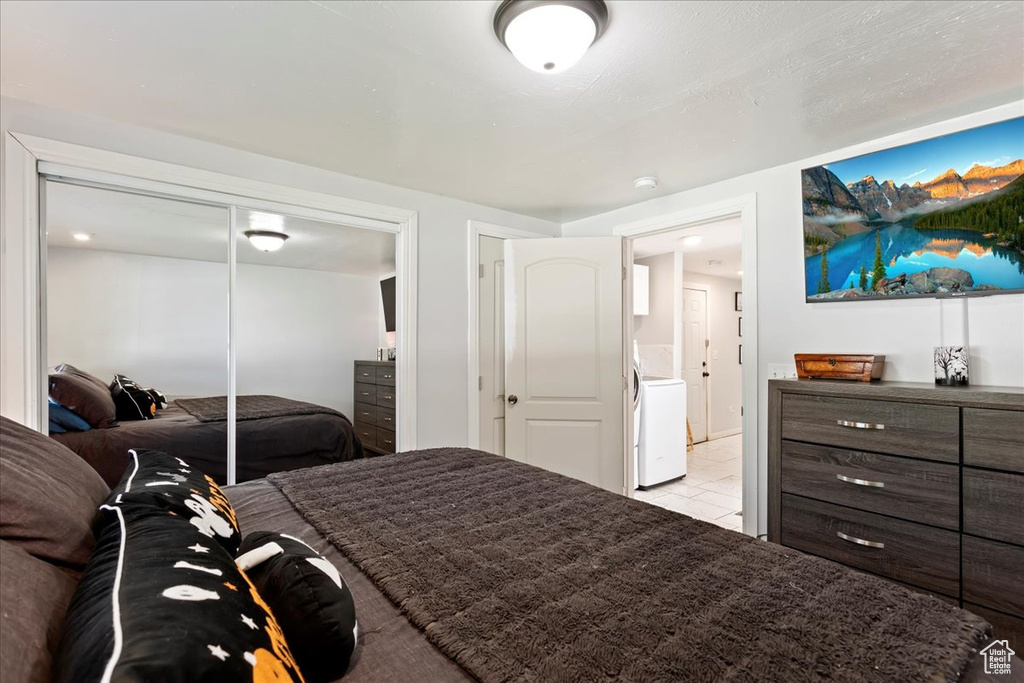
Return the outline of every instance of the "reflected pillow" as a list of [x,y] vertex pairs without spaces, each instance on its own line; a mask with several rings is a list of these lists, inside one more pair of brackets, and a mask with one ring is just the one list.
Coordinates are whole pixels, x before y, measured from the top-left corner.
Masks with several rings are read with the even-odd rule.
[[117,425],[115,405],[107,385],[93,376],[67,364],[60,364],[53,374],[49,374],[49,396],[59,404],[69,409],[87,421],[90,426],[96,428],[109,428]]
[[67,431],[86,431],[90,429],[89,423],[74,412],[58,403],[51,398],[48,403],[50,433],[63,433]]
[[126,376],[119,374],[115,374],[114,381],[108,386],[115,405],[117,419],[127,421],[155,418],[157,406],[155,398],[148,390],[144,389],[137,383]]

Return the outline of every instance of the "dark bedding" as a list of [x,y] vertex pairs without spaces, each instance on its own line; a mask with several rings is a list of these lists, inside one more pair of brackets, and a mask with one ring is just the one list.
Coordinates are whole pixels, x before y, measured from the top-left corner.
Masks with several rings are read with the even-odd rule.
[[426,673],[417,667],[440,666],[435,655],[409,641],[410,635],[379,602],[383,592],[435,647],[481,681],[710,680],[956,681],[980,660],[975,654],[991,631],[983,620],[937,599],[809,555],[764,542],[510,460],[464,449],[437,449],[270,476],[295,508],[269,520],[253,508],[242,525],[254,530],[279,521],[315,540],[322,553],[325,538],[343,553],[329,556],[358,587],[357,610],[382,611],[410,656],[409,670],[374,670],[388,664],[369,647],[353,674],[364,668],[362,680],[463,680],[463,672]]
[[[109,486],[115,486],[126,469],[129,459],[128,449],[145,448],[158,450],[183,458],[222,483],[226,481],[227,422],[202,422],[173,403],[150,420],[122,421],[118,427],[50,435],[71,448],[96,469]],[[237,422],[237,481],[242,482],[260,478],[274,472],[356,459],[363,456],[362,447],[349,420],[331,410],[332,414],[307,414],[246,420]]]

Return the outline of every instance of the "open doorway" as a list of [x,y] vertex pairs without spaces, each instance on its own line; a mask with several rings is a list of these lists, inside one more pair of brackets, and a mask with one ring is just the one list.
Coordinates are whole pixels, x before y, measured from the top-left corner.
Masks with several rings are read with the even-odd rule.
[[742,220],[737,216],[636,237],[632,241],[633,269],[633,349],[640,382],[634,415],[635,497],[731,529],[742,530],[743,487],[742,419],[743,415]]

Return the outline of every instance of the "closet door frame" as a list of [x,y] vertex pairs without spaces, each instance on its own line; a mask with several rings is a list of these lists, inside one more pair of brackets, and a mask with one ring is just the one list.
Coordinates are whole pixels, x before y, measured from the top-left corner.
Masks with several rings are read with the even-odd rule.
[[[2,184],[3,198],[2,309],[0,313],[0,399],[3,415],[42,432],[46,425],[46,380],[44,277],[45,271],[45,237],[40,214],[44,175],[86,184],[104,185],[191,201],[272,212],[396,234],[396,271],[398,279],[396,314],[400,327],[397,338],[397,437],[400,450],[416,449],[417,307],[417,212],[133,156],[12,132],[4,133],[5,172]],[[233,371],[229,365],[230,397],[234,395]],[[234,297],[234,278],[229,279],[229,296]],[[235,339],[232,334],[230,359],[233,365]]]

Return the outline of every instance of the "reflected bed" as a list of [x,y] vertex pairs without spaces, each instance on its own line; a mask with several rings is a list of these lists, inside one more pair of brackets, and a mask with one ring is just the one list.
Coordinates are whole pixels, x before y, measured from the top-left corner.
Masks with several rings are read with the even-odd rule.
[[[152,420],[122,421],[117,427],[50,435],[70,448],[93,466],[110,486],[116,485],[127,466],[130,448],[148,448],[161,450],[189,461],[221,483],[226,481],[227,421],[202,421],[173,402]],[[263,477],[271,473],[362,458],[363,449],[348,418],[327,408],[323,413],[274,416],[237,421],[237,481],[242,482]]]

